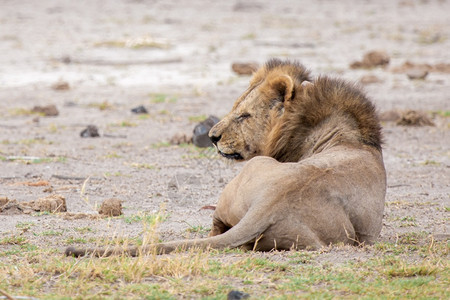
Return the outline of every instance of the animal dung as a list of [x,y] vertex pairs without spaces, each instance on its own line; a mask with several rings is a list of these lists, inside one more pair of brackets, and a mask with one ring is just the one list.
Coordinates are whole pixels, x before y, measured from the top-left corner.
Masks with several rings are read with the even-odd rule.
[[85,129],[81,131],[80,135],[82,138],[95,137],[99,137],[100,135],[98,131],[98,128],[94,125],[88,125]]
[[361,77],[359,81],[363,84],[365,85],[379,83],[383,82],[383,80],[378,77],[374,75],[368,74],[370,75],[365,75]]
[[399,111],[401,110],[391,110],[380,113],[379,116],[380,121],[389,122],[394,122],[400,126],[435,126],[435,125],[425,112],[413,110]]
[[410,110],[403,113],[400,118],[396,123],[397,125],[408,126],[435,126],[435,125],[428,117],[425,113],[419,111],[411,110]]
[[43,211],[47,211],[52,213],[59,212],[66,212],[67,210],[66,201],[64,196],[58,194],[54,194],[49,196],[35,200],[30,201],[28,202],[22,203],[22,206],[28,207],[33,210],[42,212]]
[[370,51],[365,54],[362,60],[363,61],[357,61],[353,62],[350,66],[350,68],[354,69],[358,69],[362,68],[366,69],[373,68],[379,66],[385,66],[389,64],[390,58],[388,54],[384,51]]
[[258,70],[259,66],[257,63],[252,62],[248,63],[233,63],[232,66],[232,71],[239,75],[251,75],[256,71]]
[[17,201],[18,200],[13,199],[9,199],[6,197],[0,197],[0,212],[1,214],[10,215],[21,214],[22,212],[22,210]]
[[99,214],[110,217],[114,216],[118,216],[122,215],[122,201],[119,199],[115,198],[111,198],[103,201],[103,202],[98,210]]
[[208,135],[211,128],[221,120],[215,116],[210,115],[207,119],[203,121],[196,125],[193,131],[193,135],[192,140],[194,144],[198,147],[212,147],[213,145]]
[[54,90],[61,91],[69,90],[70,88],[70,86],[68,82],[63,81],[59,81],[55,83],[50,87]]
[[31,110],[32,112],[41,114],[44,116],[58,116],[59,114],[59,112],[55,105],[48,105],[46,106],[34,106],[32,110]]
[[49,196],[35,200],[32,200],[28,202],[19,202],[14,199],[11,200],[7,198],[0,198],[0,212],[10,215],[13,214],[22,214],[20,213],[29,214],[35,212],[48,212],[53,213],[66,212],[67,210],[66,201],[64,196],[58,194],[54,194]]

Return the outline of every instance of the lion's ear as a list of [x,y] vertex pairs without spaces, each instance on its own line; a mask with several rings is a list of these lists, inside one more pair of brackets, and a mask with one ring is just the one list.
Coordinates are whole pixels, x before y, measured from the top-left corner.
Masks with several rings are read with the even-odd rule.
[[288,75],[282,75],[275,77],[270,83],[271,88],[277,92],[282,100],[284,102],[292,99],[294,95],[294,84],[292,78]]

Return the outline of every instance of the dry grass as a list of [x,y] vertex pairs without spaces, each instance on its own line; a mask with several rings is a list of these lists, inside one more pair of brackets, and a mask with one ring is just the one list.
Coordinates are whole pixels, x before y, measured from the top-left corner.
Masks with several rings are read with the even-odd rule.
[[[20,236],[11,236],[0,240],[0,288],[13,296],[28,296],[49,299],[101,299],[105,298],[156,299],[200,298],[215,299],[225,299],[228,292],[233,289],[244,291],[256,299],[295,299],[299,297],[328,298],[340,297],[349,298],[396,298],[400,297],[445,299],[449,296],[448,288],[449,278],[448,245],[446,241],[437,242],[425,235],[416,235],[413,239],[403,238],[394,243],[381,242],[373,246],[358,248],[346,246],[333,246],[319,251],[273,252],[269,253],[245,252],[237,249],[221,251],[192,249],[168,255],[157,255],[151,251],[135,258],[124,256],[97,258],[89,257],[79,258],[65,257],[60,249],[39,249]],[[133,240],[142,245],[150,245],[158,241],[156,226],[164,219],[164,212],[149,218],[142,218],[143,232],[141,239],[116,238],[100,240],[99,245],[127,245]]]

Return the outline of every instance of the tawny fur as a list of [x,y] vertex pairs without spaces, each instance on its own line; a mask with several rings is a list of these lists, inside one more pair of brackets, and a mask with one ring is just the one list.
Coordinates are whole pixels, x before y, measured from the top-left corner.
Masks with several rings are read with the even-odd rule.
[[274,249],[284,250],[306,248],[314,249],[334,243],[358,244],[374,242],[381,231],[386,187],[386,178],[381,149],[382,140],[380,127],[374,107],[363,93],[356,87],[341,80],[320,77],[312,82],[308,71],[300,63],[278,60],[271,60],[254,74],[249,87],[235,103],[231,112],[210,130],[210,135],[218,150],[225,157],[241,160],[249,160],[240,173],[225,188],[221,195],[214,214],[212,230],[208,238],[161,243],[147,248],[80,249],[68,248],[65,254],[78,256],[90,253],[98,256],[125,253],[133,255],[153,250],[160,254],[192,247],[223,249],[238,247],[266,251]]

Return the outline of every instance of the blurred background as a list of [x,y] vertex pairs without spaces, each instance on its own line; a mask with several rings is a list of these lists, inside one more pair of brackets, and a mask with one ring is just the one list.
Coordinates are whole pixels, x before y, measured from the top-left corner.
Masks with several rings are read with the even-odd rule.
[[[356,1],[208,1],[204,0],[182,1],[119,0],[89,1],[11,1],[1,0],[0,8],[0,88],[30,86],[43,87],[63,79],[74,88],[86,86],[145,86],[149,87],[176,86],[193,86],[199,88],[206,86],[225,84],[236,79],[230,65],[235,62],[252,62],[260,64],[272,57],[298,59],[315,73],[336,73],[352,79],[359,79],[368,72],[349,68],[353,61],[362,60],[365,53],[374,50],[384,51],[390,59],[387,68],[391,71],[406,62],[433,64],[450,62],[449,18],[450,4],[446,0]],[[383,70],[371,71],[381,80],[387,80],[389,86],[408,82],[407,77]],[[428,79],[446,86],[448,77],[433,72]]]

